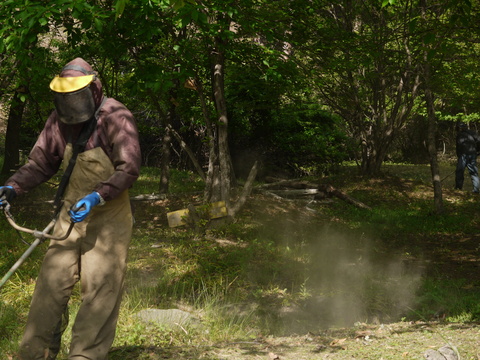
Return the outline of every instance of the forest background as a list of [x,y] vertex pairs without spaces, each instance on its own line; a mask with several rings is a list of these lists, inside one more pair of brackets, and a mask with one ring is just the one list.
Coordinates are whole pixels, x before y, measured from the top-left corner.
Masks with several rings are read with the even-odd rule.
[[[5,0],[0,3],[0,98],[5,125],[2,176],[6,177],[24,161],[54,105],[47,85],[67,62],[78,56],[83,57],[97,70],[106,94],[123,102],[135,115],[140,132],[143,165],[149,175],[154,174],[155,194],[170,194],[179,189],[171,184],[178,171],[192,171],[201,183],[201,203],[225,200],[230,217],[235,217],[245,203],[237,191],[238,185],[246,183],[245,194],[249,192],[248,179],[262,181],[268,178],[333,178],[348,189],[347,179],[359,184],[381,177],[386,166],[392,163],[427,165],[433,191],[426,194],[433,213],[444,214],[444,191],[442,181],[454,170],[441,165],[455,158],[455,125],[460,120],[476,130],[480,116],[478,97],[479,2],[464,0],[429,1],[379,0],[355,1],[289,0],[267,1],[122,0],[114,1],[55,0],[51,1]],[[341,179],[348,164],[358,170],[358,177]],[[342,210],[353,221],[360,221],[361,215]],[[478,309],[470,313],[468,320],[478,320]],[[125,358],[126,346],[118,358]],[[382,216],[382,222],[394,221]],[[376,196],[370,187],[372,201]],[[370,196],[360,197],[366,202]]]
[[[453,151],[456,121],[468,122],[475,127],[479,116],[478,91],[478,3],[474,1],[328,1],[215,1],[155,0],[81,1],[65,0],[48,2],[7,0],[0,7],[1,100],[7,121],[3,173],[7,174],[20,163],[19,152],[28,153],[53,106],[47,84],[66,62],[79,55],[93,64],[103,82],[106,95],[122,100],[136,116],[141,136],[144,165],[160,167],[159,192],[168,193],[170,167],[194,169],[206,182],[205,201],[225,200],[232,216],[237,209],[230,203],[230,190],[237,177],[246,178],[255,163],[258,176],[284,173],[290,176],[327,174],[347,160],[355,161],[364,175],[378,174],[384,161],[431,163],[433,174],[438,174],[438,150]],[[441,191],[437,180],[435,187],[436,210],[441,211]]]

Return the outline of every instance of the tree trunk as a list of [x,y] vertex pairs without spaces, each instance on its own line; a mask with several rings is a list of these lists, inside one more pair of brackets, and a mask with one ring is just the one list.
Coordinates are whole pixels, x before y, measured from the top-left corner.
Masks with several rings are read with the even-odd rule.
[[169,190],[170,170],[171,150],[170,152],[171,139],[170,122],[165,127],[165,133],[162,139],[162,154],[160,168],[161,166],[161,171],[159,187],[159,192],[163,194],[167,194]]
[[428,149],[430,160],[432,178],[434,193],[434,210],[437,215],[443,213],[442,185],[441,182],[440,173],[437,155],[436,142],[436,120],[433,94],[428,84],[428,80],[430,76],[430,71],[429,66],[427,63],[424,69],[426,81],[425,88],[425,99],[427,107],[428,121]]
[[225,201],[228,210],[230,203],[231,170],[230,163],[231,165],[228,143],[228,120],[227,111],[224,88],[225,57],[221,40],[217,37],[215,41],[216,46],[213,52],[213,88],[215,104],[217,112],[218,130],[218,151],[221,198],[219,199],[212,198],[211,201],[217,201],[221,200]]
[[165,130],[165,133],[162,138],[162,155],[160,167],[161,169],[161,173],[159,185],[159,192],[164,194],[168,193],[169,188],[170,166],[169,168],[171,157],[171,135],[169,129],[171,127],[172,117],[175,116],[175,106],[172,102],[169,113],[165,114],[155,95],[152,91],[149,91],[149,95],[153,103],[154,104],[161,119],[163,119],[162,124]]
[[4,161],[1,173],[4,174],[8,174],[19,165],[19,154],[20,132],[21,124],[25,107],[25,102],[21,101],[20,97],[20,93],[17,89],[13,96],[10,107],[8,118],[5,143],[5,154]]
[[202,109],[202,112],[205,120],[207,137],[209,149],[209,156],[207,173],[205,179],[204,202],[210,202],[214,199],[218,199],[222,196],[220,190],[218,189],[220,182],[219,178],[217,148],[216,143],[216,129],[212,123],[211,119],[211,115],[209,111],[206,98],[202,84],[199,78],[196,78],[194,84],[198,94]]
[[383,163],[387,154],[388,149],[391,143],[391,137],[379,126],[380,129],[375,130],[383,133],[379,135],[374,135],[370,134],[366,135],[364,141],[362,141],[362,159],[361,166],[362,174],[370,176],[377,175],[380,171]]
[[[428,140],[428,149],[430,160],[432,180],[434,191],[434,211],[437,215],[443,213],[443,207],[442,190],[439,166],[437,157],[436,140],[436,119],[433,93],[431,89],[431,80],[432,74],[430,62],[428,58],[428,53],[429,45],[424,44],[426,49],[423,55],[423,66],[421,67],[423,80],[424,93],[427,110],[428,122],[428,132],[427,136]],[[427,3],[421,0],[420,5],[424,22],[427,23],[428,21],[426,17],[427,9]]]

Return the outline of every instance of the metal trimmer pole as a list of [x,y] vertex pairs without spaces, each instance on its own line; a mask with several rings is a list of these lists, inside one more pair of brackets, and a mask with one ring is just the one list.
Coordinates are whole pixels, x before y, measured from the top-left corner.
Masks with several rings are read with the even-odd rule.
[[40,238],[37,238],[23,254],[18,260],[10,269],[7,273],[0,281],[0,288],[6,283],[11,276],[21,265],[26,259],[33,251],[44,239]]
[[47,239],[59,241],[67,239],[72,231],[74,226],[74,222],[72,220],[68,229],[65,234],[60,236],[55,236],[48,233],[54,228],[57,218],[58,217],[54,217],[46,227],[43,231],[34,230],[23,227],[16,224],[9,210],[11,205],[7,203],[4,206],[4,211],[7,219],[11,226],[18,231],[26,232],[34,236],[35,240],[30,246],[23,254],[7,273],[0,281],[0,289],[11,276],[20,266],[33,251],[37,246]]

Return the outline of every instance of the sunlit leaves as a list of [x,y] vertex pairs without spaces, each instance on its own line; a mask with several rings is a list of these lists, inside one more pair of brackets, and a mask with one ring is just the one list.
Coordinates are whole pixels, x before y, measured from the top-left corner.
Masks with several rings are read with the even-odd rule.
[[[22,51],[38,41],[38,36],[49,32],[51,28],[59,24],[65,27],[67,31],[72,30],[71,23],[81,20],[80,26],[87,24],[90,28],[91,21],[90,17],[92,6],[85,1],[59,0],[50,2],[34,1],[26,3],[12,0],[0,3],[0,23],[2,23],[0,30],[0,38],[3,38],[4,46],[1,50],[18,51]],[[80,28],[77,23],[76,28]]]
[[126,4],[128,0],[117,0],[115,4],[115,8],[116,16],[117,18],[122,15],[125,9]]
[[396,1],[397,0],[382,0],[382,7],[385,7],[389,5],[394,5]]
[[178,10],[185,6],[188,2],[190,4],[195,4],[195,1],[193,0],[169,0],[169,2],[173,8],[174,10]]

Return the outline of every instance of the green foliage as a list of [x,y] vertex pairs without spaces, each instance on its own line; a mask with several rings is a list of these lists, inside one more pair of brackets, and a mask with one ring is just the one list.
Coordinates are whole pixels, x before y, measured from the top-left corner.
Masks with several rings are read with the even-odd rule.
[[437,117],[439,121],[444,121],[456,123],[458,122],[471,123],[476,123],[480,122],[480,115],[479,113],[475,113],[469,114],[459,113],[454,115],[441,113],[442,112],[438,112]]
[[[22,147],[29,148],[52,107],[46,84],[60,67],[74,56],[82,55],[96,66],[104,83],[107,95],[117,97],[137,114],[146,146],[160,133],[174,99],[178,123],[192,133],[202,133],[205,120],[197,93],[183,88],[184,81],[195,78],[202,84],[211,120],[215,120],[215,105],[211,97],[211,57],[213,44],[220,46],[226,57],[225,83],[232,138],[235,146],[245,147],[244,137],[251,137],[249,145],[261,139],[274,144],[283,137],[270,131],[276,124],[285,125],[302,134],[288,140],[292,143],[283,145],[282,151],[295,150],[287,164],[299,172],[315,172],[314,165],[300,163],[305,152],[317,162],[327,161],[318,171],[324,171],[343,158],[346,151],[353,155],[352,149],[336,148],[329,153],[318,145],[342,142],[343,132],[359,145],[378,147],[378,153],[390,144],[390,128],[395,128],[394,134],[401,133],[410,119],[397,116],[413,110],[397,111],[421,93],[413,91],[413,78],[400,79],[400,75],[408,77],[420,69],[426,51],[434,73],[430,84],[443,105],[443,114],[478,113],[475,91],[478,87],[478,66],[475,61],[479,49],[471,39],[478,35],[471,26],[476,18],[476,10],[469,1],[446,1],[433,12],[420,13],[420,8],[403,1],[383,0],[349,4],[321,2],[306,5],[298,1],[255,2],[244,0],[234,4],[222,1],[203,3],[187,0],[118,0],[108,3],[86,1],[60,0],[51,2],[10,0],[0,3],[0,52],[2,56],[1,79],[7,79],[12,69],[17,70],[14,78],[5,88],[5,98],[20,85],[28,85],[28,92],[20,96],[28,103],[22,133]],[[315,131],[325,130],[301,120],[306,110],[300,107],[292,110],[291,104],[305,98],[318,104],[329,103],[323,109],[340,115],[345,123],[344,130],[317,142]],[[406,89],[406,97],[395,106],[399,88]],[[201,147],[192,143],[195,152]],[[470,114],[468,121],[476,121]]]
[[390,5],[394,5],[396,1],[394,0],[382,0],[382,7],[384,7]]
[[320,110],[313,109],[304,111],[295,111],[289,116],[284,116],[280,115],[272,125],[272,142],[278,146],[276,153],[280,158],[285,160],[293,169],[296,173],[309,175],[327,173],[347,158],[348,148],[348,143],[346,135],[341,130],[339,124],[339,119],[333,116],[330,113]]

